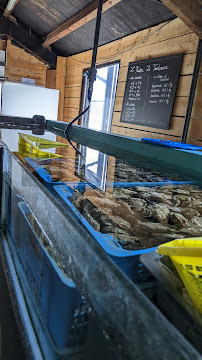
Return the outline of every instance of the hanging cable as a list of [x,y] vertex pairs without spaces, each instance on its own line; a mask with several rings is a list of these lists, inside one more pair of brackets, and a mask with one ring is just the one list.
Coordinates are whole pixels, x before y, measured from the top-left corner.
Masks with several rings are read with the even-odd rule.
[[66,137],[66,138],[70,144],[76,151],[78,153],[83,157],[83,156],[79,150],[73,145],[70,139],[70,130],[73,124],[89,110],[91,100],[92,96],[93,88],[94,81],[96,80],[96,64],[97,52],[99,36],[101,19],[102,10],[102,6],[103,0],[99,0],[98,7],[97,15],[95,32],[94,41],[93,51],[91,65],[90,69],[88,71],[88,99],[89,104],[88,105],[86,109],[82,112],[74,119],[69,123],[64,132]]
[[[103,65],[107,64],[113,60],[120,57],[123,54],[128,52],[132,50],[142,43],[148,39],[156,33],[158,32],[163,28],[169,24],[169,23],[174,20],[168,20],[167,22],[162,25],[157,29],[149,35],[131,47],[119,53],[112,57],[106,57],[102,59],[102,58],[99,60],[104,60],[99,62],[98,61],[97,65]],[[84,64],[90,64],[90,61],[82,61],[77,59],[73,56],[72,55],[68,55],[68,58],[70,58],[77,62]]]
[[66,137],[66,138],[70,144],[76,151],[77,153],[78,151],[79,155],[83,157],[83,156],[79,150],[80,149],[77,149],[71,141],[70,138],[69,134],[70,130],[71,127],[74,122],[75,122],[81,117],[89,110],[90,104],[89,104],[85,110],[81,113],[74,119],[69,123],[64,132]]

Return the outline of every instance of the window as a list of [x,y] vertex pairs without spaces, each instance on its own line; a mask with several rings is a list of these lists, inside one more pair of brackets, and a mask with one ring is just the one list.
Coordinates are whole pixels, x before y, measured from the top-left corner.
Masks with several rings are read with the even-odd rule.
[[[101,67],[97,69],[96,80],[94,83],[92,98],[89,111],[83,116],[82,123],[83,126],[96,130],[110,132],[116,91],[119,68],[119,63]],[[80,165],[85,166],[85,178],[92,183],[103,190],[105,189],[107,165],[108,156],[102,153],[84,146],[81,146],[80,150],[84,156],[85,162],[80,157]],[[88,102],[87,98],[88,82],[87,76],[85,75],[83,101],[83,109],[87,106]]]
[[[118,62],[117,64],[101,67],[97,69],[96,80],[94,83],[92,98],[89,111],[87,113],[83,118],[82,125],[89,128],[97,130],[110,131],[115,97],[117,82],[118,78],[119,64]],[[87,100],[88,80],[86,75],[85,77],[84,86],[83,109],[87,106]]]

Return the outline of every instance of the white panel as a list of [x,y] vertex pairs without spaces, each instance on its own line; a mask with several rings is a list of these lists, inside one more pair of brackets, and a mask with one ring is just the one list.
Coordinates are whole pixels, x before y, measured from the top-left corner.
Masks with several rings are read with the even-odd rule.
[[2,115],[7,116],[11,116],[31,118],[35,115],[43,115],[46,119],[51,120],[57,120],[58,109],[59,95],[59,90],[52,89],[48,89],[43,87],[27,85],[17,83],[5,82],[2,86]]
[[5,66],[0,66],[0,77],[3,78],[5,77]]
[[2,51],[1,49],[0,54],[0,62],[5,62],[5,51]]

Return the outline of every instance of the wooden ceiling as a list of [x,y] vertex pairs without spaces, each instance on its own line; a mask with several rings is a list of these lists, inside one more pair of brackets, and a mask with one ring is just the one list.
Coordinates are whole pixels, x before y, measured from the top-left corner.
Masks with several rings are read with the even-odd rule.
[[[79,11],[58,27],[47,35],[46,34],[45,40],[43,46],[47,46],[66,36],[67,35],[76,30],[87,23],[91,20],[96,18],[98,1],[97,0],[93,0],[92,2],[81,10]],[[120,2],[122,0],[103,0],[102,5],[102,13],[103,13]]]
[[[98,5],[98,0],[18,0],[14,9],[12,15],[16,20],[32,30],[32,32],[39,36],[43,43],[52,31],[57,31],[57,28],[67,22],[72,25],[72,21],[73,17],[83,13],[83,17],[88,15],[88,19],[85,18],[78,23],[80,27],[74,26],[74,31],[67,31],[66,37],[58,38],[59,40],[51,44],[51,41],[47,41],[45,45],[50,45],[54,52],[61,55],[66,55],[78,53],[92,48],[94,35],[96,11],[96,2]],[[142,0],[103,0],[103,7],[107,10],[102,14],[102,19],[100,35],[100,44],[105,44],[112,41],[148,27],[158,24],[174,17],[173,13],[163,4],[157,0],[144,0],[144,9],[142,5]],[[94,11],[93,17],[84,11],[86,7],[92,9],[89,13]],[[3,0],[4,6],[5,8],[5,1]]]
[[201,40],[202,38],[202,0],[185,0],[187,1],[181,0],[162,0],[163,3],[177,16],[188,26],[198,35]]
[[[6,34],[35,53],[54,68],[56,61],[56,55],[67,56],[91,49],[93,45],[94,34],[98,0],[0,0],[0,34]],[[117,0],[103,0],[103,10],[99,42],[99,46],[105,44],[141,30],[158,24],[167,20],[172,19],[177,15],[201,37],[201,20],[201,0],[161,0]]]

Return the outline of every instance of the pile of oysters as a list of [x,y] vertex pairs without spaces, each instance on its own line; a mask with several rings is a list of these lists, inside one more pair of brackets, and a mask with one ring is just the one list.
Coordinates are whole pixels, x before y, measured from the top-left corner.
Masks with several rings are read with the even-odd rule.
[[[186,184],[178,185],[166,184],[162,186],[148,186],[122,187],[106,189],[105,194],[101,194],[98,190],[89,189],[82,193],[75,192],[71,201],[80,212],[88,221],[93,228],[99,232],[109,234],[121,244],[124,249],[132,250],[157,246],[165,242],[180,238],[202,236],[202,191],[198,186]],[[169,181],[169,177],[165,178],[160,173],[130,166],[124,163],[116,166],[114,180],[116,182],[156,182]],[[175,180],[181,181],[180,176],[176,174]]]

